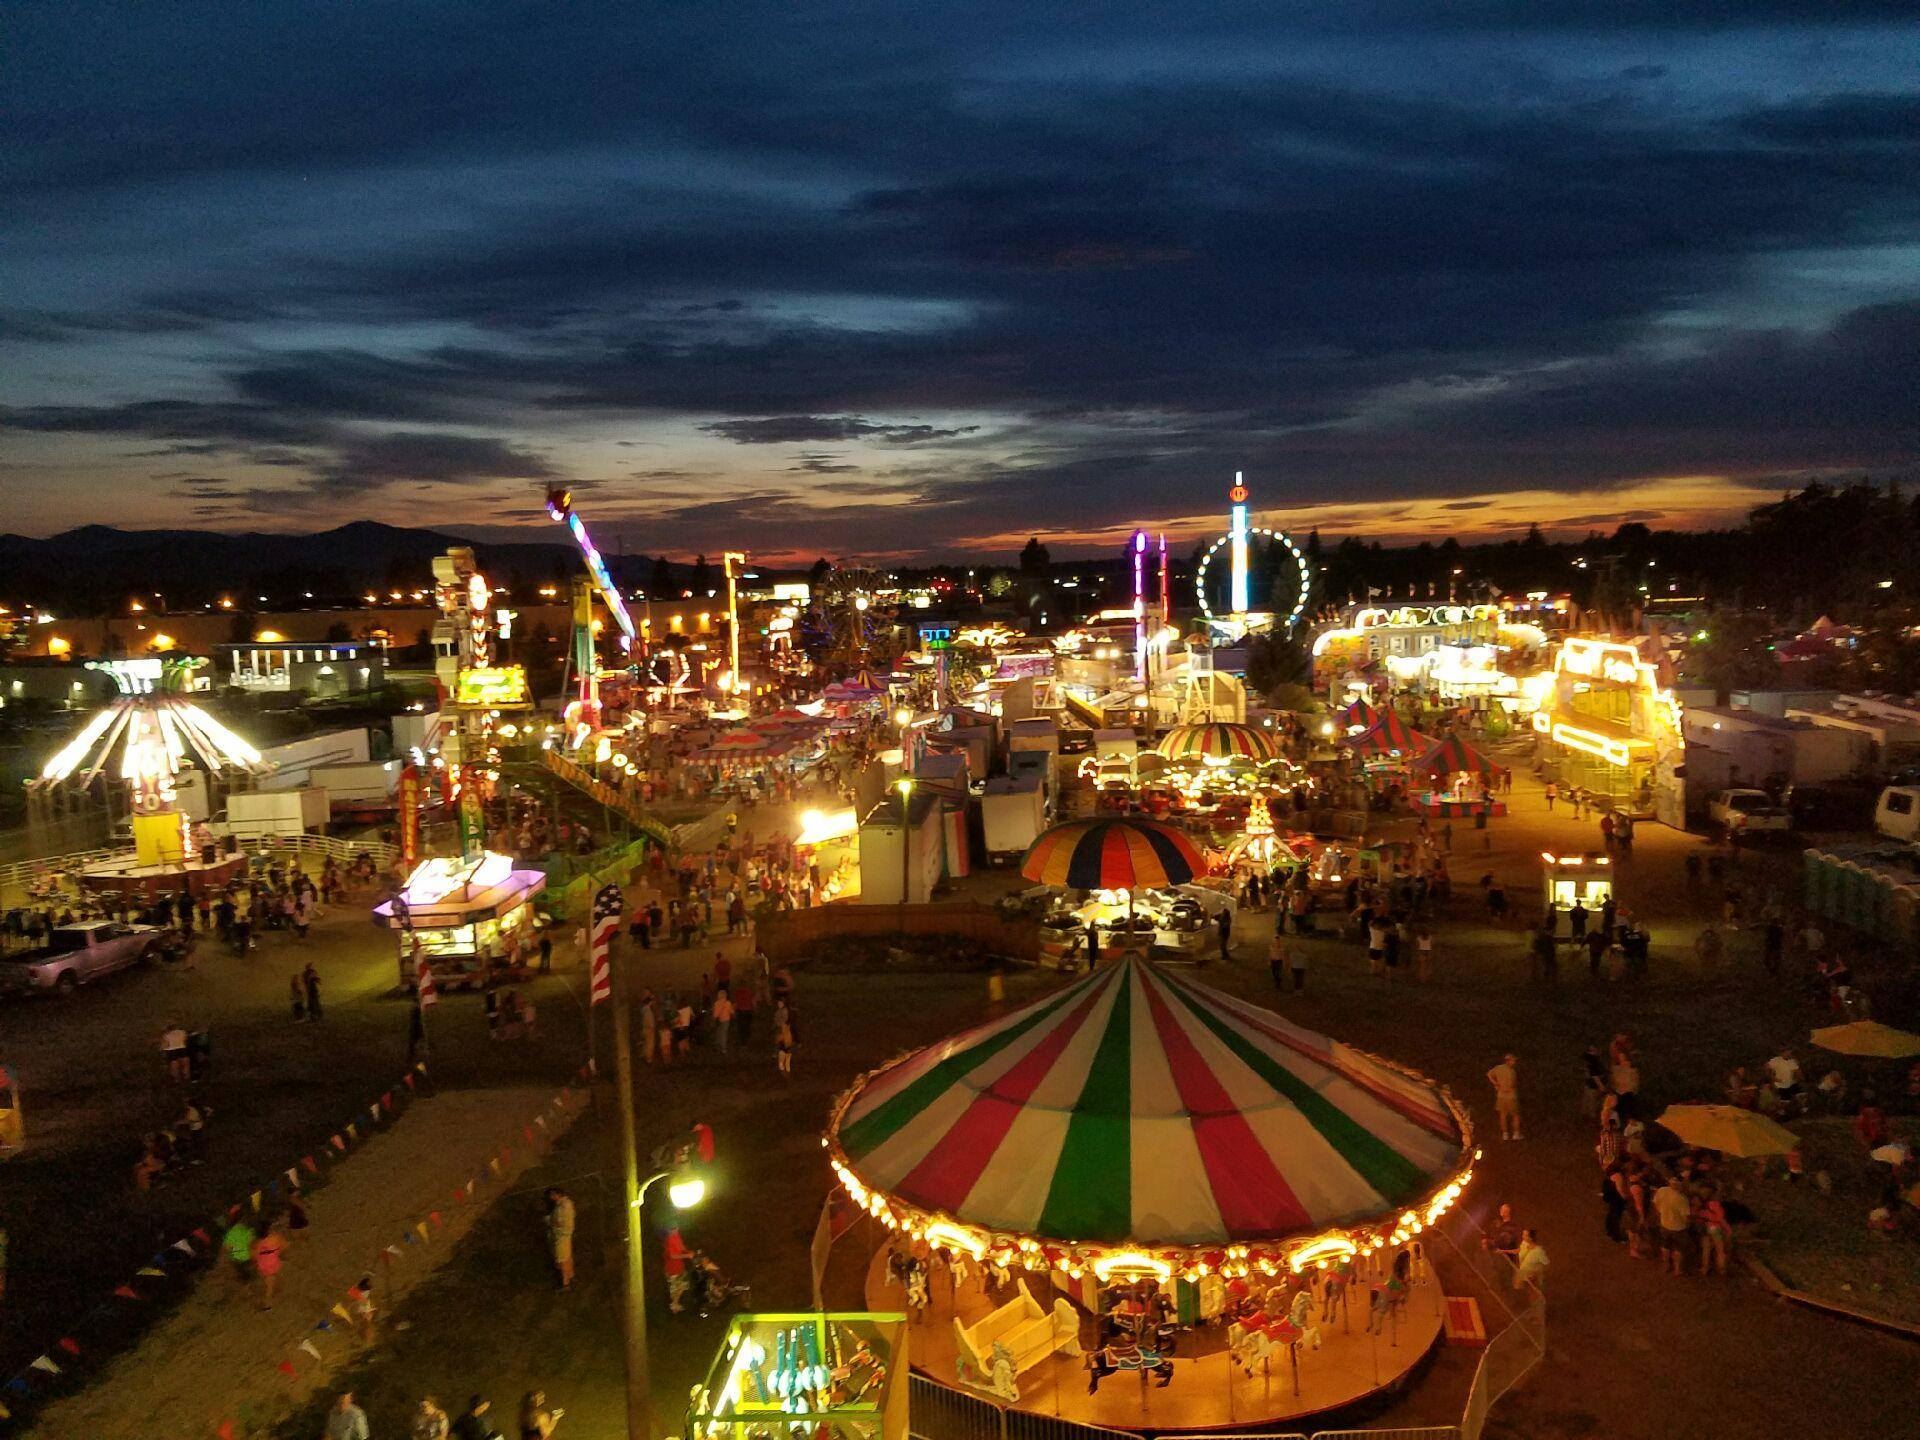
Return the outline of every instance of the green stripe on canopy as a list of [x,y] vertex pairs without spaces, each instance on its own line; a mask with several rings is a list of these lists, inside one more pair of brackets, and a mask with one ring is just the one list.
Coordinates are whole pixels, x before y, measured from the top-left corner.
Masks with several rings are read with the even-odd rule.
[[1424,1191],[1431,1179],[1424,1170],[1339,1108],[1323,1094],[1229,1026],[1218,1012],[1197,1003],[1178,983],[1169,980],[1168,986],[1190,1013],[1221,1040],[1245,1064],[1291,1102],[1320,1135],[1389,1203],[1397,1204]]
[[907,1124],[951,1086],[1080,996],[1086,984],[1112,978],[1112,972],[1066,988],[1048,1003],[1037,1006],[1026,1018],[943,1060],[862,1117],[845,1124],[840,1133],[842,1146],[851,1157],[868,1155]]
[[1131,1103],[1131,967],[1120,966],[1123,978],[1110,1011],[1107,1027],[1091,1065],[1065,1135],[1039,1225],[1040,1233],[1079,1239],[1117,1242],[1129,1239],[1133,1226],[1131,1186],[1114,1182],[1130,1174],[1133,1119]]

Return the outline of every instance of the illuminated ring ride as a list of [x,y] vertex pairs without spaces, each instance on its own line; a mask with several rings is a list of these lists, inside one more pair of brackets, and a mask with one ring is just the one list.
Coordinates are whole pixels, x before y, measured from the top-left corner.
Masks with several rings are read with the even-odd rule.
[[[652,686],[670,691],[677,691],[687,687],[691,677],[691,666],[679,650],[663,649],[651,657],[646,663],[646,675]],[[661,674],[662,662],[666,662],[666,675]]]
[[[1282,628],[1291,629],[1303,614],[1309,601],[1312,583],[1311,570],[1305,557],[1289,534],[1264,527],[1250,527],[1246,533],[1249,537],[1257,535],[1279,542],[1295,562],[1298,574],[1298,589],[1295,603],[1281,622]],[[1216,618],[1208,597],[1208,580],[1210,567],[1216,554],[1232,540],[1231,534],[1223,534],[1214,540],[1201,557],[1195,577],[1195,587],[1200,609],[1207,620],[1212,621]]]
[[1358,1260],[1411,1241],[1452,1206],[1469,1182],[1476,1154],[1469,1115],[1442,1086],[1406,1068],[1302,1028],[1266,1010],[1130,954],[1041,999],[866,1073],[836,1100],[824,1142],[837,1179],[852,1199],[880,1223],[949,1256],[992,1265],[1081,1275],[1177,1278],[1270,1276]]

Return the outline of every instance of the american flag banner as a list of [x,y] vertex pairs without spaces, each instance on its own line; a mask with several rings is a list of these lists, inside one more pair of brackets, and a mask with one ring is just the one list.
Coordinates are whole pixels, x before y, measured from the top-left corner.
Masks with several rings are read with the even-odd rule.
[[416,978],[418,1003],[423,1010],[437,1003],[437,991],[429,962],[423,955],[416,958]]
[[592,907],[589,937],[590,965],[590,1004],[597,1004],[611,999],[610,954],[613,940],[618,930],[623,910],[623,894],[618,884],[610,882],[596,892]]

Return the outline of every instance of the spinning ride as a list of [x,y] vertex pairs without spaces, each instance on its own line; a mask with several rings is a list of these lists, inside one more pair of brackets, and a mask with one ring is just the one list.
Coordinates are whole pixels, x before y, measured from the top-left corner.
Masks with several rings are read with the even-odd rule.
[[142,896],[185,887],[195,891],[224,881],[243,861],[238,855],[218,860],[209,841],[195,844],[190,819],[181,804],[175,781],[191,770],[203,771],[213,784],[258,773],[267,768],[260,752],[189,699],[189,684],[201,660],[144,660],[91,662],[89,667],[106,671],[121,689],[120,697],[94,715],[27,785],[30,810],[43,817],[91,793],[101,793],[114,811],[123,799],[134,843],[133,855],[88,866],[79,877],[84,888]]

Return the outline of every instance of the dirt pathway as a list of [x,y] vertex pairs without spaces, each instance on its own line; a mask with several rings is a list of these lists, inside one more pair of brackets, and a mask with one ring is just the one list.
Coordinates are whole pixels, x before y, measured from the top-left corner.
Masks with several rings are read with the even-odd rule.
[[266,1430],[341,1372],[364,1348],[335,1307],[362,1275],[372,1273],[380,1313],[389,1317],[406,1293],[431,1275],[494,1199],[505,1193],[584,1107],[584,1093],[556,1107],[553,1089],[521,1087],[448,1093],[416,1100],[392,1130],[372,1138],[310,1198],[311,1229],[289,1249],[280,1297],[269,1312],[223,1268],[207,1272],[193,1293],[131,1353],[117,1361],[86,1390],[47,1406],[27,1434],[38,1440],[147,1440],[151,1435],[214,1436],[230,1421],[234,1440]]

